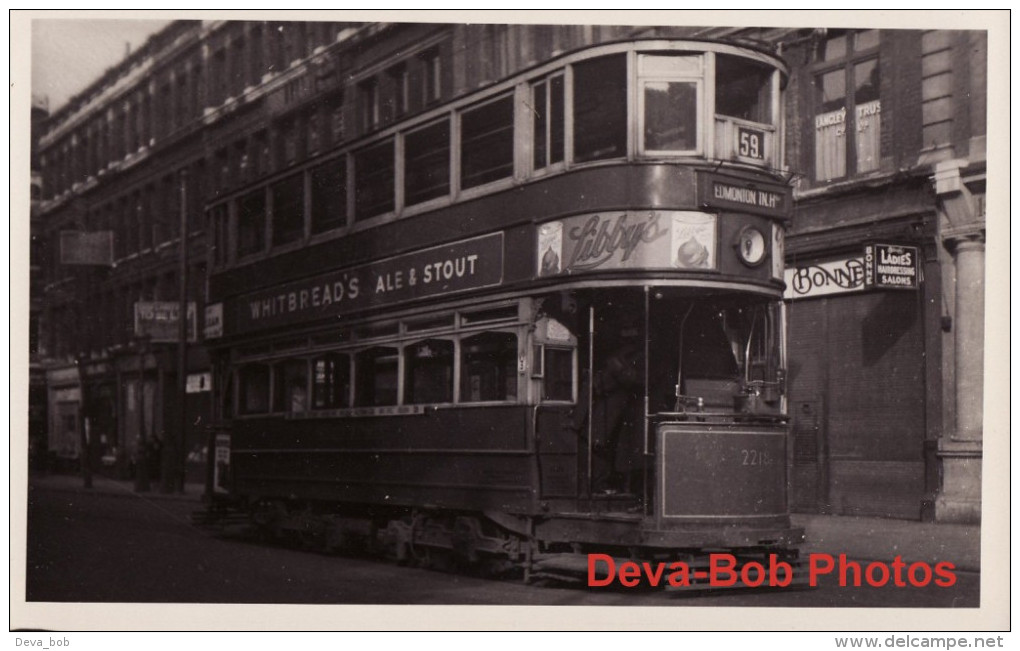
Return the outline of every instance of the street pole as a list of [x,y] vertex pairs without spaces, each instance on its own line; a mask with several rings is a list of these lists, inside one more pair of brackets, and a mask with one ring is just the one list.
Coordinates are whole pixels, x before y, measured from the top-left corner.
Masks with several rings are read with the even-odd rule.
[[90,269],[83,269],[81,276],[83,280],[84,288],[82,295],[75,298],[76,308],[78,318],[76,326],[78,335],[76,343],[78,352],[76,358],[79,381],[79,420],[80,468],[84,489],[91,489],[93,485],[91,462],[91,437],[89,416],[91,405],[86,374],[86,367],[92,342],[92,319],[87,313],[86,302],[91,298],[92,282]]
[[179,280],[180,284],[179,301],[178,355],[179,419],[176,445],[174,450],[173,465],[176,489],[183,493],[185,477],[185,460],[187,452],[187,411],[186,407],[187,393],[188,296],[188,239],[187,181],[188,177],[187,170],[180,170],[180,225]]
[[138,435],[138,449],[136,455],[138,462],[136,468],[136,483],[135,488],[136,492],[147,492],[151,489],[149,473],[148,439],[145,428],[144,380],[145,361],[147,354],[148,337],[141,337],[138,342],[139,353],[138,362],[138,380],[136,386],[137,396],[136,400]]

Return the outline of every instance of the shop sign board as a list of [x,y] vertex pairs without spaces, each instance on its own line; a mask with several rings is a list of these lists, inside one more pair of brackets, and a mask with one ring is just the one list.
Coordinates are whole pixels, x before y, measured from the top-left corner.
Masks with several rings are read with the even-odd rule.
[[[134,313],[135,335],[139,337],[147,337],[151,343],[174,343],[178,341],[179,302],[149,301],[139,301],[134,304]],[[196,306],[195,302],[189,302],[187,309],[187,335],[189,343],[195,341],[196,329]]]
[[864,258],[865,266],[865,277],[864,281],[867,288],[916,290],[918,286],[919,275],[918,264],[918,247],[909,246],[873,243],[865,246]]
[[807,264],[786,268],[784,278],[786,286],[784,299],[799,299],[861,291],[864,287],[865,268],[863,257],[850,257],[827,261]]

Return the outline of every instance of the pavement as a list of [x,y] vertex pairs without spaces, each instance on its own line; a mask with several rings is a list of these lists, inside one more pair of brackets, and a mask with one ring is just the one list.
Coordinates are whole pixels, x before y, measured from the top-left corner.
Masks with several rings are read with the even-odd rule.
[[[980,525],[948,524],[866,517],[856,517],[794,513],[792,517],[793,525],[805,528],[805,542],[801,548],[802,554],[829,554],[837,558],[841,554],[859,561],[882,561],[888,565],[899,555],[906,564],[923,561],[931,565],[945,561],[953,563],[956,570],[980,572]],[[186,483],[183,492],[162,493],[157,481],[149,492],[136,492],[133,482],[111,479],[99,476],[93,477],[93,488],[85,489],[80,475],[34,474],[29,477],[29,485],[47,489],[99,494],[129,498],[191,501],[199,509],[205,489],[204,484]]]

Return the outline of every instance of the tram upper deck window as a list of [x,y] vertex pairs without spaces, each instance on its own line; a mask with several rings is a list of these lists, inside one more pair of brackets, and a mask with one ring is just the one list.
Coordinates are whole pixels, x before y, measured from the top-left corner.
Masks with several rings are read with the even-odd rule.
[[507,95],[476,108],[465,111],[461,116],[461,187],[466,189],[512,176],[514,164],[514,112],[512,95]]
[[626,55],[620,54],[601,57],[578,63],[573,66],[573,140],[574,144],[573,159],[577,162],[582,162],[622,157],[626,155],[627,131],[627,70]]
[[764,124],[772,124],[772,84],[773,70],[763,64],[739,57],[719,53],[716,57],[716,93],[715,102],[717,114]]
[[701,104],[700,100],[702,60],[701,56],[693,55],[662,56],[658,55],[640,55],[638,61],[639,85],[639,109],[642,135],[641,148],[643,153],[692,153],[700,150],[699,141]]
[[346,199],[347,195],[346,180],[346,158],[342,156],[325,163],[312,170],[311,175],[311,232],[315,234],[344,226],[346,222]]
[[312,408],[319,409],[344,408],[350,406],[350,363],[349,356],[344,354],[331,353],[313,360]]
[[565,143],[565,115],[564,78],[562,74],[558,74],[532,84],[533,132],[533,167],[537,170],[555,164],[563,162]]
[[391,347],[373,347],[357,354],[355,358],[356,377],[355,390],[355,405],[359,407],[386,406],[396,405],[398,396],[398,380],[399,366],[398,349]]
[[238,254],[242,256],[259,252],[265,249],[266,223],[266,206],[264,189],[261,188],[241,198],[238,205]]
[[449,118],[440,122],[406,134],[404,140],[405,175],[404,180],[405,205],[413,205],[431,199],[448,195],[450,191],[450,135]]
[[294,174],[272,185],[272,199],[273,245],[278,246],[299,240],[303,237],[304,229],[304,174]]
[[390,212],[394,209],[394,142],[392,138],[354,153],[355,199],[355,220],[359,221]]
[[284,412],[299,413],[307,410],[308,404],[307,362],[303,359],[280,362],[274,368],[274,412]]
[[423,404],[448,403],[453,401],[453,385],[454,345],[452,341],[440,339],[429,339],[405,347],[405,389],[404,402],[408,404]]
[[517,337],[514,333],[504,332],[484,332],[463,339],[461,343],[461,379],[460,398],[461,402],[512,401],[517,399]]

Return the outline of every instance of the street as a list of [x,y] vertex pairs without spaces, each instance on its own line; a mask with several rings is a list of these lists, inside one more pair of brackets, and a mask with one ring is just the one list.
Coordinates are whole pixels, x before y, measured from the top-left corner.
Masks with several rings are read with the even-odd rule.
[[26,588],[26,601],[162,603],[500,605],[767,607],[858,607],[969,608],[979,606],[979,573],[959,572],[953,588],[839,587],[833,577],[817,589],[782,591],[741,591],[694,594],[644,590],[580,588],[546,584],[526,585],[516,580],[498,580],[397,566],[380,559],[332,556],[235,539],[218,538],[191,525],[189,515],[198,505],[195,501],[152,498],[126,493],[122,496],[33,486],[29,489]]

